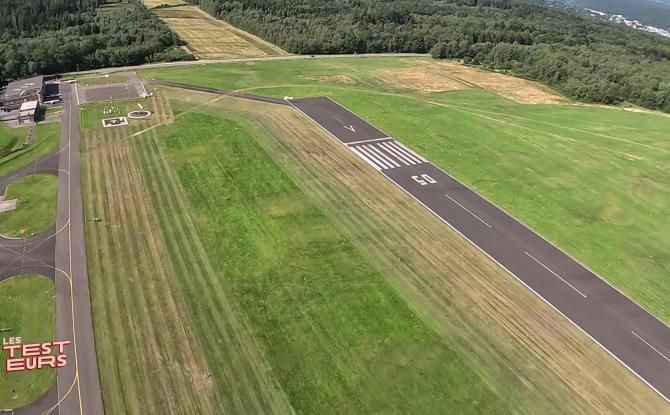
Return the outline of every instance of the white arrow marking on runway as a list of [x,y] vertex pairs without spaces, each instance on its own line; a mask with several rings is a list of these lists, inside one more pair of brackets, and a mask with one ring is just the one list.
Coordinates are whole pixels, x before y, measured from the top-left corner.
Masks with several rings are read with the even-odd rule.
[[347,125],[343,125],[343,129],[344,128],[351,131],[355,133],[356,131],[352,125],[346,126]]

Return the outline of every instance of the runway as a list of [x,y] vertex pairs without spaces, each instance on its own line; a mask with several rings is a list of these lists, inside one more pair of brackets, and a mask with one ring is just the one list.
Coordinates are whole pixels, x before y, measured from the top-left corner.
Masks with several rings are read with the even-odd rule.
[[434,165],[328,97],[288,100],[291,105],[315,122],[377,171],[392,181],[475,246],[582,331],[670,403],[670,331],[669,327],[594,273],[508,214]]

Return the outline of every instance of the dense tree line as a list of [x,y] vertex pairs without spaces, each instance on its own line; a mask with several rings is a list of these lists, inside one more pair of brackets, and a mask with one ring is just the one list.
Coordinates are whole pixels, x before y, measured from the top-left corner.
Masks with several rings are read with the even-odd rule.
[[38,74],[45,74],[105,67],[141,64],[147,62],[192,59],[192,56],[179,47],[181,41],[170,29],[137,0],[125,0],[121,2],[111,2],[103,0],[0,0],[0,85],[10,80]]
[[213,15],[275,43],[293,53],[316,54],[332,53],[429,52],[436,58],[457,58],[469,63],[540,81],[573,98],[610,104],[627,101],[645,107],[670,112],[670,40],[564,10],[513,0],[194,0],[189,0]]

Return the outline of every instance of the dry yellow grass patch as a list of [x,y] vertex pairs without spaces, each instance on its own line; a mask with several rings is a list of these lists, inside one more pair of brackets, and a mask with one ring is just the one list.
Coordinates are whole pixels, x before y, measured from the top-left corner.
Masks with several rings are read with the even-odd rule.
[[451,90],[464,89],[469,86],[451,77],[444,71],[437,70],[432,66],[422,66],[420,67],[413,67],[402,69],[385,69],[377,72],[377,76],[384,81],[404,89],[416,90],[424,92],[442,92]]
[[326,82],[336,83],[348,85],[355,85],[359,82],[347,75],[316,75],[314,76],[306,76],[305,79]]
[[528,104],[544,104],[561,103],[566,100],[556,92],[545,86],[539,83],[499,73],[486,71],[473,68],[453,62],[439,62],[434,64],[439,72],[445,71],[448,75],[483,88],[489,89],[503,96],[516,102]]
[[187,4],[182,0],[143,0],[143,3],[149,8],[157,7],[159,6],[166,5],[170,6]]
[[460,339],[468,347],[462,353],[472,359],[473,367],[483,367],[482,377],[501,387],[501,373],[506,374],[523,397],[519,407],[519,413],[608,413],[631,414],[662,413],[668,408],[661,398],[576,328],[433,215],[308,120],[290,108],[226,97],[211,102],[212,95],[166,89],[169,98],[201,106],[197,110],[247,119],[258,140],[307,193],[348,235],[418,314],[446,339]]
[[[188,50],[200,59],[224,59],[248,57],[259,57],[285,55],[285,51],[276,46],[220,20],[215,19],[196,6],[188,5],[179,5],[171,7],[151,9],[154,13],[166,23],[187,45]],[[154,4],[162,0],[145,0],[145,5]]]
[[566,99],[549,88],[539,83],[499,73],[486,71],[477,69],[453,62],[442,62],[418,60],[411,67],[400,69],[389,69],[377,71],[377,77],[382,81],[404,89],[418,90],[424,92],[441,92],[472,87],[479,87],[491,90],[508,99],[525,104],[541,104],[564,103]]

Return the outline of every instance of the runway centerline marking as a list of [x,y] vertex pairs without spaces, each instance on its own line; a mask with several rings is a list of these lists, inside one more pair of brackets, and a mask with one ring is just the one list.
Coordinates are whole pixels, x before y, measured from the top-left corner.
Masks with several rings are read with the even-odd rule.
[[667,361],[670,362],[670,358],[669,358],[655,347],[645,340],[634,331],[631,331],[632,334],[652,349],[661,356]]
[[578,289],[575,287],[562,277],[548,267],[528,252],[524,251],[524,253],[540,265],[547,270],[566,284],[585,298],[587,298],[587,296]]
[[445,193],[445,196],[451,200],[453,202],[469,213],[471,215],[477,219],[488,227],[492,229],[492,226],[480,217],[474,213],[457,201]]

